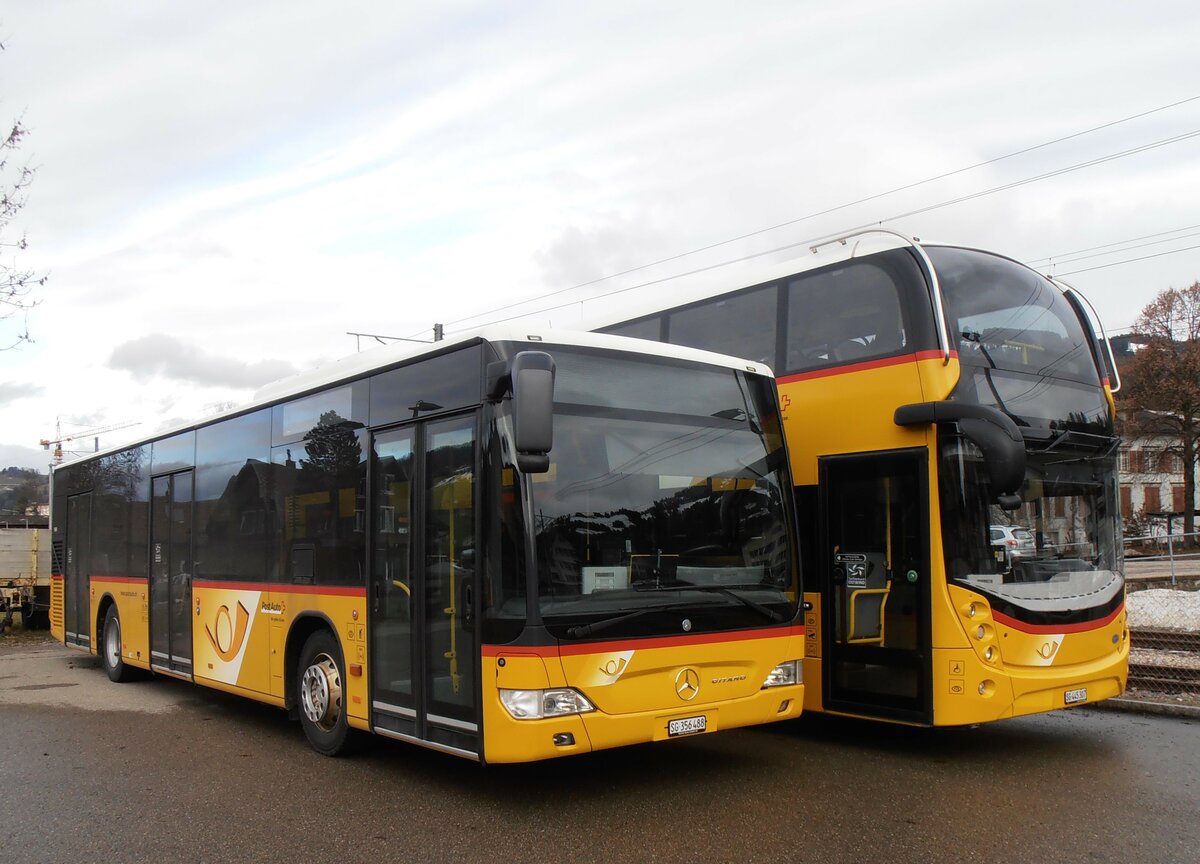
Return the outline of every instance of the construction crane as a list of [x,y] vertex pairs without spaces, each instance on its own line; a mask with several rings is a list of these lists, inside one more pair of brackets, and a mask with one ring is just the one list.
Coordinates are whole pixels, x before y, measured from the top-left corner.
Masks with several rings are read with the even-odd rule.
[[[49,450],[53,444],[54,449],[52,462],[56,465],[63,461],[64,455],[63,444],[83,438],[97,436],[101,433],[108,432],[139,425],[138,421],[128,422],[81,430],[66,436],[61,435],[61,423],[56,420],[56,439],[41,439],[40,443],[43,449]],[[95,443],[95,448],[98,452],[99,447],[98,436]],[[73,453],[82,451],[69,451]]]

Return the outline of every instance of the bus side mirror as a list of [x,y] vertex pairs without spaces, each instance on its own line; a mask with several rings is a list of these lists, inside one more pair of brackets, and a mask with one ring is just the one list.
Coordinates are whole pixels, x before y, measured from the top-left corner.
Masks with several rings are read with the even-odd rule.
[[517,466],[523,473],[546,473],[550,467],[549,453],[553,445],[553,410],[555,367],[551,354],[539,351],[522,351],[511,360],[512,405]]
[[1019,493],[1024,481],[1026,468],[1026,454],[1023,436],[1012,419],[999,410],[990,406],[951,402],[925,402],[901,406],[895,410],[894,421],[899,426],[923,425],[928,423],[955,422],[963,434],[981,449],[997,504],[1006,510],[1016,510],[1021,504]]
[[1024,482],[1026,465],[1024,444],[1013,441],[1002,427],[986,419],[964,418],[958,421],[959,428],[967,438],[977,445],[982,452],[993,490],[998,493],[997,502],[1005,509],[1016,509],[1016,507],[1004,507],[1004,498],[1017,497],[1018,507],[1020,499],[1016,496]]

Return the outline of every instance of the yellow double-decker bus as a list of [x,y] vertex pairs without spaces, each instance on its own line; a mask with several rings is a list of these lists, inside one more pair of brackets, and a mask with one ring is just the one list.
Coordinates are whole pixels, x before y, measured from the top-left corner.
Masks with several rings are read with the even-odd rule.
[[714,268],[672,283],[670,308],[624,312],[594,323],[603,331],[751,357],[775,366],[792,465],[806,578],[806,709],[923,725],[976,723],[1102,700],[1124,692],[1129,650],[1120,539],[1111,351],[1091,307],[1078,293],[1002,256],[969,249],[929,245],[879,230],[837,239],[793,258]]
[[118,682],[143,670],[257,699],[292,711],[316,751],[336,755],[366,730],[489,763],[534,760],[795,717],[802,710],[804,630],[788,463],[773,378],[768,367],[705,352],[609,336],[490,328],[420,348],[382,348],[271,387],[242,409],[56,468],[52,477],[53,633],[66,644],[98,654],[109,677]]

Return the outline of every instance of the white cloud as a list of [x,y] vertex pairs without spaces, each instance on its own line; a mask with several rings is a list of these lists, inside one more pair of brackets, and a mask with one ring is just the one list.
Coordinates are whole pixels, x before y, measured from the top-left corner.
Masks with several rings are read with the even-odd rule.
[[110,368],[129,372],[136,380],[145,381],[156,378],[205,386],[220,386],[249,389],[298,372],[295,367],[285,361],[267,360],[250,363],[212,354],[199,347],[165,334],[154,333],[122,343],[115,347],[108,361]]
[[[19,4],[5,13],[4,111],[22,113],[32,131],[28,153],[41,168],[21,221],[33,244],[22,260],[53,274],[30,324],[36,344],[0,357],[4,379],[43,387],[6,412],[2,436],[19,443],[45,437],[59,417],[90,416],[102,424],[179,417],[246,394],[249,381],[354,350],[348,329],[402,335],[829,208],[1192,95],[1177,69],[1200,26],[1200,7],[1182,2],[1070,4],[1015,2],[986,9],[943,0],[909,3],[633,3],[503,6],[469,0],[435,4],[264,2],[196,11],[179,5],[106,7],[66,0],[53,4]],[[1032,259],[1193,223],[1200,178],[1195,142],[1185,143],[902,220],[895,228]],[[866,223],[1200,126],[1200,103],[1193,104],[904,193],[795,224],[677,263],[676,270]],[[1075,277],[1110,325],[1127,325],[1156,290],[1200,277],[1200,254],[1191,252]]]
[[39,385],[26,382],[0,382],[0,406],[4,406],[19,400],[31,398],[42,394],[45,388]]

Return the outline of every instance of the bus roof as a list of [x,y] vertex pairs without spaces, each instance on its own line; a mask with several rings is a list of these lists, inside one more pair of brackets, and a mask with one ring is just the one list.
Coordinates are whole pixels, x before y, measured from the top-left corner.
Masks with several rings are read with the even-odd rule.
[[439,342],[418,344],[394,343],[356,353],[315,369],[289,376],[263,386],[249,402],[210,416],[163,430],[146,437],[79,456],[53,468],[54,470],[212,424],[220,420],[247,413],[394,367],[401,366],[425,356],[434,356],[473,342],[527,342],[607,349],[737,369],[755,374],[773,377],[773,372],[766,364],[697,349],[645,340],[591,332],[515,325],[491,325],[454,334]]

